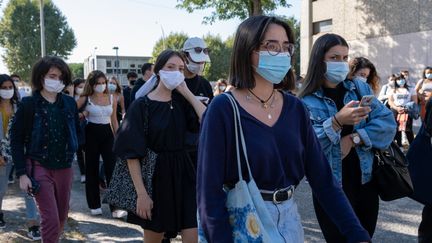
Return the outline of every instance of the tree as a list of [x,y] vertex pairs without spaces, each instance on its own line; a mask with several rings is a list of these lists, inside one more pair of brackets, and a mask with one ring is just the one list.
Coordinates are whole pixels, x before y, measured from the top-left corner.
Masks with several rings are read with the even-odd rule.
[[181,32],[179,33],[171,33],[164,39],[163,37],[158,40],[153,48],[152,57],[150,61],[154,63],[156,59],[159,54],[165,49],[170,49],[180,51],[183,47],[184,42],[188,39],[188,35],[182,32]]
[[[40,32],[40,8],[38,0],[10,0],[4,10],[3,17],[0,21],[0,45],[6,49],[3,59],[11,73],[17,73],[25,80],[29,80],[32,66],[41,56]],[[76,41],[73,30],[68,25],[65,17],[61,12],[50,0],[44,0],[45,36],[46,54],[65,58],[71,54],[71,52],[76,45]]]
[[72,77],[73,79],[80,78],[84,78],[84,67],[83,63],[68,63],[70,70],[71,68]]
[[232,46],[227,45],[227,41],[223,42],[220,36],[213,36],[209,34],[203,38],[211,51],[210,55],[211,61],[210,63],[206,65],[203,75],[210,81],[215,81],[221,78],[226,78],[228,77],[230,62],[230,58],[232,51]]
[[292,6],[286,2],[288,0],[218,0],[214,1],[202,0],[178,0],[177,8],[181,8],[185,9],[190,13],[196,10],[201,10],[209,8],[213,8],[211,15],[204,17],[203,23],[213,23],[217,20],[226,20],[238,17],[242,20],[248,17],[271,13],[273,11],[278,7],[287,7]]
[[294,66],[294,70],[295,70],[297,75],[299,75],[301,74],[297,72],[300,72],[300,22],[293,16],[290,17],[285,20],[292,29],[295,37],[294,44],[295,42],[294,62],[295,60]]

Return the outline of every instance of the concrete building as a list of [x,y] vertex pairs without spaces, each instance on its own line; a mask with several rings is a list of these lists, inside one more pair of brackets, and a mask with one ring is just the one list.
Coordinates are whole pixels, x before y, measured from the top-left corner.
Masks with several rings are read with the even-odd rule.
[[141,74],[141,68],[144,63],[149,62],[150,57],[128,56],[118,56],[118,61],[119,65],[116,65],[117,61],[117,57],[114,55],[95,55],[89,57],[84,60],[84,76],[87,77],[90,72],[94,70],[99,70],[105,73],[108,79],[112,76],[118,76],[120,81],[121,85],[127,85],[128,83],[126,76],[128,72],[133,71],[137,73],[140,78]]
[[301,23],[301,75],[306,73],[311,48],[314,41],[321,35],[327,33],[335,33],[344,37],[350,45],[350,58],[363,56],[374,62],[384,83],[389,75],[404,69],[410,71],[411,81],[415,81],[421,78],[421,73],[424,67],[432,65],[432,0],[302,0]]

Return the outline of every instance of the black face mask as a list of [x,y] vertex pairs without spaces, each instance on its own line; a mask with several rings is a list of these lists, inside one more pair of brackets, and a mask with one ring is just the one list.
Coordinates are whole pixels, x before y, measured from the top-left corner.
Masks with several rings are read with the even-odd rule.
[[135,85],[136,80],[131,80],[129,81],[130,85]]

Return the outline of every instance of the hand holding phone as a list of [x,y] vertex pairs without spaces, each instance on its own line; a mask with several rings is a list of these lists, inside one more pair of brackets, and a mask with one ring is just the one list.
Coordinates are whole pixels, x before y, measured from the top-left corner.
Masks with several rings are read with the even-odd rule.
[[373,95],[367,95],[363,96],[360,102],[359,106],[362,107],[369,106],[371,105],[373,100],[376,97]]

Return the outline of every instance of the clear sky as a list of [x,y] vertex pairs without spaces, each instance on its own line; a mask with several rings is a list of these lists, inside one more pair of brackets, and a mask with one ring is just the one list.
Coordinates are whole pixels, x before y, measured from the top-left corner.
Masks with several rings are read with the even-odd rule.
[[[190,36],[197,36],[201,37],[209,33],[213,34],[219,34],[223,40],[234,33],[238,25],[241,21],[237,19],[226,21],[218,21],[212,25],[201,24],[203,17],[209,15],[212,10],[205,10],[189,13],[185,10],[175,8],[177,0],[52,0],[66,17],[69,24],[74,31],[78,43],[67,62],[82,62],[95,51],[99,55],[114,55],[115,51],[111,48],[119,46],[119,55],[142,56],[150,56],[154,45],[164,32],[166,36],[171,32],[183,32]],[[300,17],[300,8],[301,0],[290,0],[291,8],[280,8],[275,13],[281,15]],[[0,59],[0,73],[7,73],[7,69]],[[1,8],[7,5],[8,1],[4,0]],[[2,10],[0,16],[4,15]]]

